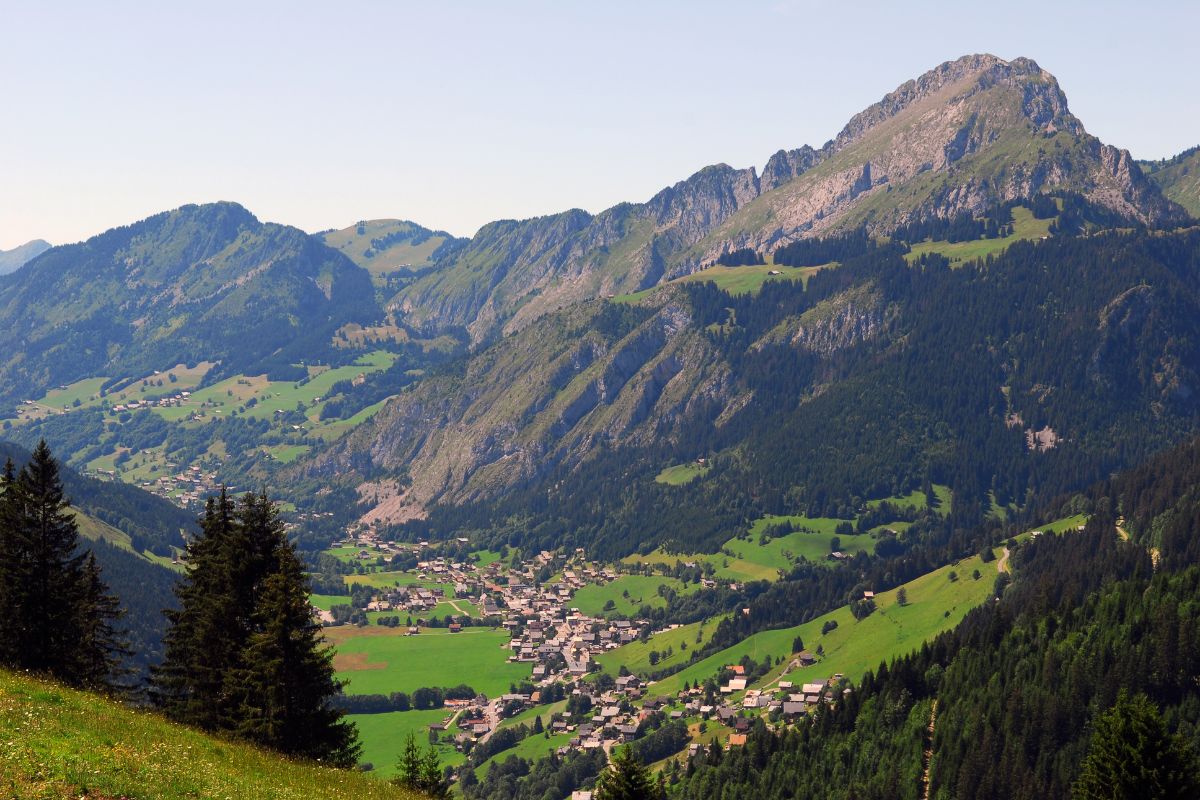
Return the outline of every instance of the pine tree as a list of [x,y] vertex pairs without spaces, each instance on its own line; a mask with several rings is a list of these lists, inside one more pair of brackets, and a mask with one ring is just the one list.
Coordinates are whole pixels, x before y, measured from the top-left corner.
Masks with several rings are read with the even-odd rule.
[[94,554],[88,553],[81,576],[77,601],[78,639],[75,662],[72,671],[78,683],[93,687],[110,685],[115,678],[128,675],[128,669],[123,666],[124,660],[131,655],[124,634],[113,624],[125,614],[116,596],[109,595]]
[[120,615],[119,601],[109,594],[93,558],[79,550],[78,527],[62,487],[58,466],[45,442],[41,441],[20,473],[14,476],[12,464],[7,464],[0,482],[4,491],[0,503],[0,617],[5,620],[0,631],[0,657],[11,666],[43,673],[75,685],[108,686],[125,651],[122,636],[112,624]]
[[6,462],[0,477],[0,664],[15,664],[17,635],[16,593],[19,551],[15,468],[10,457]]
[[1132,698],[1122,689],[1115,706],[1097,719],[1089,753],[1072,793],[1076,800],[1181,800],[1200,796],[1200,765],[1182,737],[1169,734],[1157,708],[1144,694]]
[[169,626],[164,638],[164,662],[152,671],[152,699],[170,716],[179,721],[209,730],[217,729],[221,718],[222,693],[225,672],[231,668],[240,644],[234,625],[231,593],[225,566],[234,524],[234,506],[223,489],[218,498],[209,498],[200,521],[200,533],[188,546],[186,560],[188,573],[175,589],[180,607],[164,611]]
[[430,746],[421,761],[420,775],[416,789],[434,800],[447,800],[450,796],[449,786],[446,780],[444,772],[440,763],[440,759],[435,749]]
[[422,765],[422,758],[416,743],[415,734],[409,733],[405,740],[402,750],[398,757],[397,764],[397,775],[391,782],[396,785],[412,789],[416,789],[420,781]]
[[222,730],[285,753],[342,766],[353,766],[359,754],[355,728],[329,703],[342,686],[334,677],[331,651],[323,647],[308,604],[309,587],[303,566],[287,538],[276,508],[265,494],[248,494],[235,506],[223,490],[219,498],[210,498],[201,521],[201,534],[188,548],[188,574],[177,590],[179,609],[165,612],[171,625],[165,639],[165,661],[154,673],[152,698],[174,719],[209,730]]
[[622,747],[614,756],[609,767],[599,778],[596,788],[596,800],[655,800],[659,796],[647,767],[640,762],[630,747]]
[[308,600],[309,590],[302,566],[289,544],[283,542],[279,570],[266,579],[256,610],[255,631],[248,640],[241,670],[232,674],[234,685],[230,693],[239,697],[237,735],[278,751],[346,767],[355,765],[360,751],[353,724],[341,718],[343,713],[330,706],[330,699],[341,690],[341,683],[334,678],[331,649],[322,646],[319,626],[314,623]]

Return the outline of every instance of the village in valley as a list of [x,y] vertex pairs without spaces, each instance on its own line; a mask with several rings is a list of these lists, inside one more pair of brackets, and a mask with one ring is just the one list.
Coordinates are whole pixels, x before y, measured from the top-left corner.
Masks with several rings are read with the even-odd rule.
[[[343,559],[354,608],[325,597],[314,610],[337,644],[355,639],[355,627],[372,641],[439,637],[452,656],[450,637],[461,637],[462,648],[470,647],[472,633],[482,628],[506,633],[491,658],[496,664],[517,665],[523,677],[494,695],[474,690],[471,697],[445,696],[442,714],[428,721],[420,735],[443,747],[443,763],[482,766],[487,759],[470,758],[471,751],[502,759],[512,750],[527,758],[601,748],[609,754],[615,746],[657,734],[671,723],[676,741],[665,748],[663,757],[678,762],[706,747],[739,747],[757,720],[774,727],[798,722],[848,689],[840,673],[818,678],[810,674],[819,657],[802,648],[784,664],[769,663],[773,674],[749,673],[755,662],[723,664],[702,679],[665,691],[617,663],[626,650],[641,648],[685,627],[674,623],[655,627],[649,619],[617,614],[612,599],[620,586],[646,577],[588,560],[582,548],[569,553],[543,551],[530,556],[469,553],[469,540],[407,544],[381,541],[370,531],[334,545],[329,552]],[[373,655],[363,660],[335,659],[341,677],[350,679],[349,694],[365,671],[378,667],[384,656]],[[449,662],[444,665],[445,687],[476,684],[472,675]],[[576,601],[576,596],[610,594],[603,613],[585,613]],[[789,671],[806,667],[804,680],[788,680]],[[401,714],[396,715],[397,730],[409,730]],[[707,575],[697,580],[710,588],[718,583]],[[682,668],[690,665],[683,652],[674,663]],[[411,565],[403,570],[388,569],[398,562]]]

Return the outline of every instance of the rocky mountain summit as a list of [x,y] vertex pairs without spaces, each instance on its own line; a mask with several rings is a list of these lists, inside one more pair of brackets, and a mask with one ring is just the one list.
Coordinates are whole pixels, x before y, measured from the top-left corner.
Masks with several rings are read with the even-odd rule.
[[15,271],[34,258],[51,247],[49,243],[40,239],[36,239],[12,249],[5,251],[0,251],[0,275],[5,275]]
[[1072,113],[1056,79],[1030,59],[1003,60],[991,55],[971,55],[941,65],[909,81],[854,117],[836,137],[817,150],[808,146],[773,154],[762,171],[718,165],[708,167],[639,204],[621,204],[594,216],[578,209],[532,220],[494,222],[443,261],[433,273],[403,288],[389,304],[411,325],[434,330],[467,326],[476,342],[518,330],[545,313],[593,296],[640,290],[712,263],[723,253],[748,246],[767,254],[792,241],[862,227],[881,235],[909,222],[983,212],[996,205],[1051,190],[1071,190],[1124,216],[1149,224],[1168,225],[1186,220],[1186,211],[1166,198],[1128,153],[1090,136]]

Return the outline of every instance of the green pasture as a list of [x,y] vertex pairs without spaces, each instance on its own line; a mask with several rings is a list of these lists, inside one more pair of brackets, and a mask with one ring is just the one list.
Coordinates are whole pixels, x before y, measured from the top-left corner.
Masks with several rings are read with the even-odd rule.
[[[584,614],[593,616],[611,614],[626,617],[635,615],[642,606],[661,607],[666,606],[666,601],[658,592],[659,587],[665,585],[682,594],[687,594],[698,588],[695,584],[685,584],[680,580],[659,576],[624,575],[606,584],[590,584],[578,590],[570,603]],[[605,610],[604,606],[611,599],[616,609]]]
[[465,628],[459,633],[451,633],[446,629],[422,629],[418,636],[406,636],[404,628],[390,628],[372,625],[363,628],[344,626],[325,629],[326,638],[335,646],[335,665],[339,678],[351,681],[346,691],[351,694],[388,694],[399,691],[410,692],[422,687],[468,685],[490,697],[508,692],[511,684],[530,679],[531,666],[526,663],[509,663],[508,632],[486,628]]

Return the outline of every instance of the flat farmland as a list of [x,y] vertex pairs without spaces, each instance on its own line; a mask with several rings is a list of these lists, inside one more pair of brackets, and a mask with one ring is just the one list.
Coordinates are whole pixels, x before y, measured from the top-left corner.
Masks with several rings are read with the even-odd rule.
[[[371,763],[374,768],[371,774],[385,779],[396,774],[396,762],[407,737],[411,733],[422,750],[428,747],[428,725],[440,723],[454,713],[451,709],[433,709],[371,714],[357,714],[346,717],[357,726],[362,747],[361,762]],[[466,758],[452,747],[439,743],[437,750],[443,766],[455,766],[464,762]]]
[[418,636],[406,636],[404,628],[338,626],[325,631],[327,640],[336,647],[334,665],[340,679],[349,680],[347,694],[389,694],[393,692],[412,692],[421,687],[450,687],[465,683],[490,697],[508,692],[510,685],[530,678],[531,666],[526,663],[509,663],[507,659],[510,653],[506,645],[510,637],[506,631],[487,628],[466,628],[460,633],[451,634],[445,629],[423,629]]

